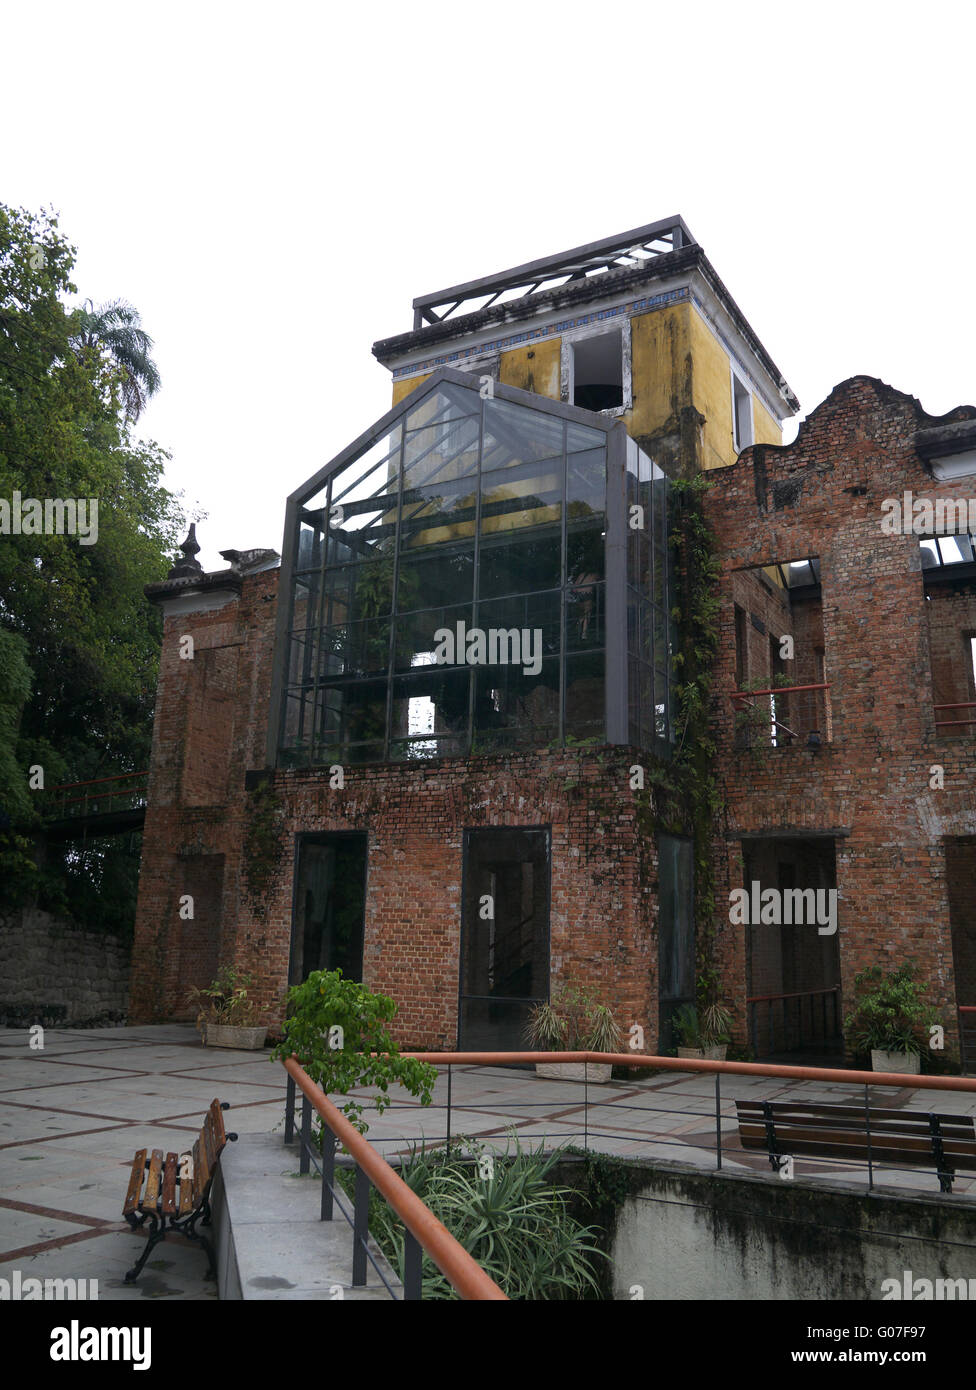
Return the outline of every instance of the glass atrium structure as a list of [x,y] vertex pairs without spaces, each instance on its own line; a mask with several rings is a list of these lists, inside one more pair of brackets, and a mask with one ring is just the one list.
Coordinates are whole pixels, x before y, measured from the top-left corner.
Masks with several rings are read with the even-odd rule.
[[288,767],[427,759],[580,744],[628,743],[665,753],[670,739],[670,653],[666,475],[634,444],[619,421],[443,367],[289,499],[279,601],[272,716],[272,761]]

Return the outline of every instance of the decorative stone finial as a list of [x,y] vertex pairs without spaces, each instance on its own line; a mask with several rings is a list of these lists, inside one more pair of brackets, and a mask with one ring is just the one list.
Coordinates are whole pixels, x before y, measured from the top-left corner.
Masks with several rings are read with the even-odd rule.
[[201,548],[196,540],[195,531],[195,523],[191,523],[186,539],[180,547],[184,557],[173,566],[167,575],[167,579],[172,579],[198,576],[204,573],[202,567],[195,557],[199,552]]

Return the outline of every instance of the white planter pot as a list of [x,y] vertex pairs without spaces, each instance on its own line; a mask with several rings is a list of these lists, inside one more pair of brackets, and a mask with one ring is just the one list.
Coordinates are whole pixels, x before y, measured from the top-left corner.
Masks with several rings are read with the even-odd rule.
[[611,1080],[612,1064],[578,1063],[537,1063],[535,1068],[537,1076],[552,1079],[575,1080],[581,1081],[585,1079],[589,1083],[603,1084]]
[[251,1027],[231,1026],[208,1023],[204,1025],[203,1040],[204,1046],[231,1048],[239,1050],[256,1050],[264,1047],[267,1030],[264,1025]]
[[873,1071],[904,1074],[920,1074],[920,1055],[914,1053],[890,1052],[874,1049],[871,1053]]
[[705,1050],[701,1049],[682,1047],[677,1047],[677,1054],[679,1058],[691,1058],[722,1061],[726,1060],[727,1049],[727,1045],[717,1045]]

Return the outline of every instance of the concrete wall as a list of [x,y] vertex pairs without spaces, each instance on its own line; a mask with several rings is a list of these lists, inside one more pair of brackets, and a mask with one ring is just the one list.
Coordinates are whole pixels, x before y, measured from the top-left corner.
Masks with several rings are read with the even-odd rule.
[[84,931],[39,909],[25,909],[22,913],[0,919],[0,1021],[77,1024],[104,1019],[106,1015],[124,1016],[128,1009],[130,945],[108,935]]
[[682,1165],[662,1163],[649,1169],[645,1187],[621,1208],[612,1251],[615,1299],[626,1300],[641,1296],[631,1291],[638,1285],[645,1300],[834,1300],[879,1301],[892,1291],[881,1287],[886,1278],[904,1282],[905,1270],[915,1279],[970,1278],[976,1268],[976,1205],[961,1198],[856,1191],[840,1185],[699,1171]]

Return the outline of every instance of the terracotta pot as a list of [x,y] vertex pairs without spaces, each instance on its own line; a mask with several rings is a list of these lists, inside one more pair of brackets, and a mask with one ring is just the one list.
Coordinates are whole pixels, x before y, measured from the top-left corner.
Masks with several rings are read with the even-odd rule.
[[884,1072],[904,1074],[920,1074],[920,1055],[915,1053],[891,1052],[872,1048],[871,1054],[872,1062],[872,1069],[877,1072]]
[[204,1046],[211,1046],[247,1050],[255,1050],[263,1048],[267,1031],[264,1025],[248,1027],[206,1023],[204,1027],[203,1042]]
[[578,1063],[537,1063],[535,1068],[537,1076],[550,1079],[585,1080],[591,1084],[603,1084],[611,1080],[612,1064]]

